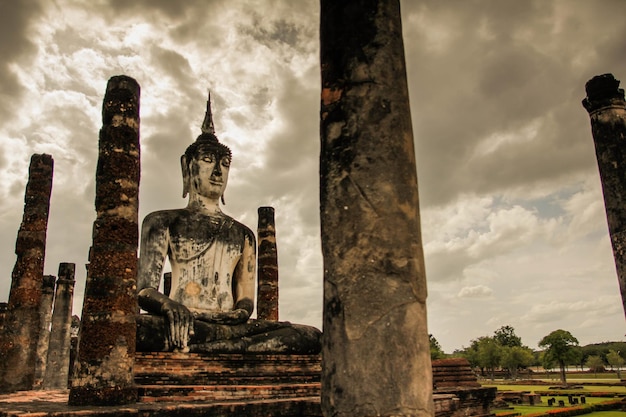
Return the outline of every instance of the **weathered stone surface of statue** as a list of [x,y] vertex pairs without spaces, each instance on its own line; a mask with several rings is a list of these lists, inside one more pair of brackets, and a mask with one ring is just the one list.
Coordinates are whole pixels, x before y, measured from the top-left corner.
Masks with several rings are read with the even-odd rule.
[[42,295],[40,306],[40,325],[39,338],[37,348],[37,354],[35,376],[33,385],[33,389],[37,389],[41,388],[44,379],[47,360],[50,335],[50,330],[53,308],[54,293],[55,289],[56,277],[51,275],[47,275],[43,276]]
[[51,327],[51,333],[50,337],[45,376],[43,384],[43,389],[67,389],[69,371],[71,340],[70,335],[72,316],[72,309],[75,269],[75,264],[71,263],[60,263],[58,271],[58,275]]
[[587,95],[582,104],[589,113],[605,203],[605,207],[620,289],[624,312],[626,316],[626,103],[623,89],[619,88],[620,81],[615,79],[612,74],[604,74],[592,78],[585,86]]
[[[220,205],[227,184],[231,161],[231,151],[215,137],[209,101],[201,135],[187,149],[181,159],[183,179],[183,197],[189,196],[187,208],[151,212],[143,221],[138,279],[138,298],[140,307],[149,313],[138,316],[137,351],[171,351],[217,353],[317,353],[320,348],[320,331],[309,326],[249,319],[253,311],[256,274],[256,244],[253,232],[247,227],[222,212]],[[166,256],[171,264],[171,288],[169,296],[158,291]]]
[[273,207],[259,207],[258,212],[258,226],[257,230],[258,238],[258,278],[257,301],[257,318],[275,321],[279,320],[279,306],[278,266],[275,221],[275,211]]
[[138,236],[138,200],[140,169],[139,123],[139,108],[140,86],[134,79],[126,76],[116,76],[109,79],[103,103],[102,116],[103,125],[100,131],[98,164],[96,174],[96,218],[93,228],[93,238],[84,297],[78,354],[69,399],[70,405],[108,405],[132,403],[136,401],[137,391],[133,378],[136,329],[137,300],[136,285]]
[[26,187],[23,219],[18,232],[15,251],[17,258],[12,274],[12,280],[3,332],[0,337],[0,392],[8,392],[33,389],[37,344],[39,339],[40,321],[40,304],[41,300],[47,229],[53,173],[53,158],[46,154],[36,154],[31,157],[28,182]]
[[322,388],[322,407],[325,416],[343,417],[372,416],[433,416],[432,377],[426,311],[426,281],[421,233],[415,157],[403,45],[399,0],[371,0],[349,1],[321,0],[321,147],[320,164],[322,245],[324,264],[324,328]]

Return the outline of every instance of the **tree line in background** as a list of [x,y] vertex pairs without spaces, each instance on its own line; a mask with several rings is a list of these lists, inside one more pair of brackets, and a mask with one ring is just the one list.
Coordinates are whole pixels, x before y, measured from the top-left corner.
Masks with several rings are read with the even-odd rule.
[[552,332],[541,339],[537,345],[544,350],[534,351],[522,343],[521,338],[516,335],[513,327],[506,325],[496,330],[492,336],[485,336],[472,340],[469,347],[456,350],[451,354],[444,353],[434,335],[429,335],[431,359],[441,359],[449,357],[462,357],[467,359],[472,367],[480,370],[481,374],[493,380],[497,371],[505,371],[506,375],[513,380],[517,379],[520,370],[525,370],[532,366],[542,367],[547,371],[554,369],[559,369],[561,382],[566,384],[566,371],[569,366],[574,366],[577,370],[586,367],[592,373],[603,372],[608,365],[621,378],[620,372],[625,362],[626,350],[626,342],[609,342],[580,346],[578,340],[568,331],[559,329]]

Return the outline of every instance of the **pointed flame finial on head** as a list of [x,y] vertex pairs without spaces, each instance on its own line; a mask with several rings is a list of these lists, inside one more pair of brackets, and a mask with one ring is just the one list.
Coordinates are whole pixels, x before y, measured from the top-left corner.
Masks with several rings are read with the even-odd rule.
[[207,106],[203,123],[201,127],[202,133],[206,133],[210,134],[215,135],[215,130],[212,115],[210,89],[208,92]]

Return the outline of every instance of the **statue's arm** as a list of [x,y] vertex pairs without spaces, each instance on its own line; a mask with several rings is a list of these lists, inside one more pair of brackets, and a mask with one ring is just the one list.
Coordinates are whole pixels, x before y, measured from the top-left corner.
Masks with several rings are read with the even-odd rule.
[[157,314],[161,314],[162,303],[170,299],[158,291],[169,242],[168,224],[166,217],[157,211],[148,215],[144,220],[142,225],[141,236],[140,255],[138,268],[137,287],[139,304],[141,308],[150,313]]
[[187,345],[191,334],[193,334],[193,317],[190,311],[183,305],[173,300],[158,291],[164,264],[167,255],[169,244],[169,229],[168,216],[163,212],[154,212],[145,218],[142,226],[140,254],[137,285],[138,291],[138,303],[141,308],[150,313],[164,316],[168,324],[166,332],[169,345],[174,348],[188,351]]
[[253,234],[250,230],[245,237],[244,245],[241,258],[239,264],[235,270],[233,279],[235,284],[234,291],[235,289],[235,309],[244,309],[247,313],[247,319],[252,314],[254,307],[254,298],[256,278],[256,242]]

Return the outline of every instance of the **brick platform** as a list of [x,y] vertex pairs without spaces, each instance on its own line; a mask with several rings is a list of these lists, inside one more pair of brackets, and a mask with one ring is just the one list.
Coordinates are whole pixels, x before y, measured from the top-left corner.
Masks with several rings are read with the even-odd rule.
[[137,352],[135,363],[135,380],[138,385],[259,385],[320,383],[321,370],[321,355],[264,355],[238,354],[206,355],[191,353],[153,353]]
[[301,398],[246,401],[181,402],[176,399],[172,401],[140,403],[124,406],[101,407],[67,406],[69,390],[60,390],[56,391],[27,391],[4,395],[0,395],[0,417],[124,417],[128,416],[149,417],[226,417],[238,416],[259,417],[277,416],[284,417],[321,417],[319,398]]
[[[451,358],[432,361],[433,374],[434,396],[442,399],[439,403],[435,400],[435,417],[443,416],[452,417],[466,417],[470,416],[481,417],[491,416],[490,407],[496,395],[497,388],[482,388],[468,361],[463,358]],[[447,400],[443,400],[446,396],[454,396]]]
[[[321,360],[319,355],[211,355],[168,353],[137,353],[135,370],[139,396],[139,401],[133,405],[108,407],[71,407],[67,405],[68,391],[29,391],[0,396],[0,417],[112,417],[116,416],[165,417],[223,417],[240,416],[321,417],[320,391]],[[454,359],[443,361],[432,361],[435,385],[456,383],[455,387],[448,386],[436,389],[434,395],[435,417],[447,417],[488,416],[488,405],[496,389],[476,387],[476,377],[471,381],[469,365]]]
[[432,360],[433,381],[434,389],[457,387],[480,387],[476,376],[467,360],[463,358],[453,358],[449,359]]

